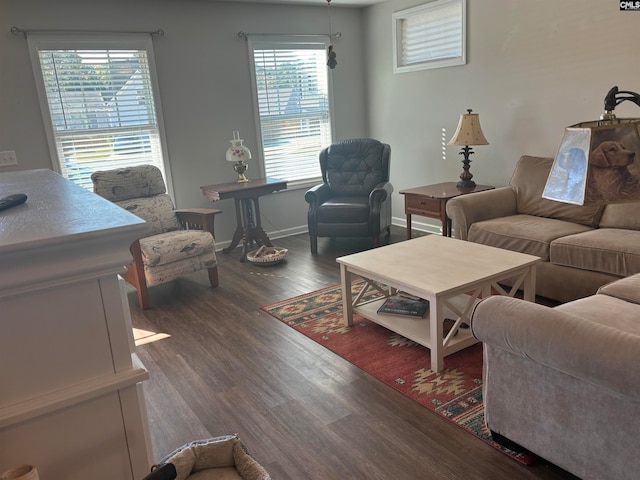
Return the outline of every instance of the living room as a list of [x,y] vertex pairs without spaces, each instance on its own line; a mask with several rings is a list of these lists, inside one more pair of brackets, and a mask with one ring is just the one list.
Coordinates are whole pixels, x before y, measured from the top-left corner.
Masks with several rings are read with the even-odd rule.
[[[336,0],[330,5],[333,30],[343,33],[335,42],[338,65],[332,72],[335,140],[369,136],[392,145],[391,177],[394,188],[393,220],[397,227],[405,226],[403,203],[398,191],[415,186],[456,180],[461,170],[459,148],[445,145],[456,127],[460,114],[471,108],[479,114],[489,145],[476,148],[471,170],[479,183],[505,186],[518,158],[523,154],[555,156],[565,126],[599,117],[605,93],[614,85],[637,92],[640,66],[634,47],[640,35],[636,13],[620,11],[618,2],[606,0],[514,2],[503,0],[467,2],[467,63],[461,66],[399,74],[392,73],[392,13],[421,3],[391,0],[362,7],[343,6]],[[26,39],[11,34],[11,28],[57,30],[132,31],[164,29],[165,36],[153,39],[173,192],[178,207],[212,207],[200,190],[200,185],[233,181],[236,175],[223,157],[233,131],[240,131],[248,146],[258,152],[246,40],[238,37],[238,31],[289,34],[327,32],[327,5],[322,1],[312,5],[198,1],[52,1],[28,1],[0,3],[0,24],[2,29],[0,93],[0,151],[15,150],[19,165],[0,168],[5,172],[52,167]],[[271,238],[305,233],[307,205],[304,199],[305,185],[265,197],[261,204]],[[235,226],[232,202],[222,201],[215,205],[226,213],[216,219],[216,241],[221,248],[230,242]],[[294,295],[304,287],[321,288],[304,283],[288,288],[282,279],[280,298],[265,299],[264,304]],[[441,225],[435,220],[421,219],[413,226],[427,232],[436,233]],[[636,116],[636,106],[624,103],[616,112],[619,116]],[[248,178],[258,178],[258,157],[249,164]],[[268,447],[250,445],[266,462]],[[550,476],[523,473],[523,478],[554,478]],[[217,309],[210,296],[203,305]],[[366,461],[366,452],[357,453],[358,461]],[[173,310],[169,306],[162,314],[169,319]],[[242,286],[258,288],[259,280]],[[496,468],[513,472],[507,463]],[[488,453],[482,461],[496,460]],[[194,435],[209,433],[195,428]]]

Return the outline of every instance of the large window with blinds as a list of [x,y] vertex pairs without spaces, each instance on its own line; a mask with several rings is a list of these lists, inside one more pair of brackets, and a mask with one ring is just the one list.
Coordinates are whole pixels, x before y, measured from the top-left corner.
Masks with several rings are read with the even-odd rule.
[[83,187],[92,190],[91,175],[94,171],[152,163],[165,173],[158,106],[156,102],[154,69],[150,35],[99,37],[91,35],[50,36],[42,35],[29,35],[30,50],[51,152],[56,162],[55,169],[68,178]]
[[327,64],[327,44],[323,42],[313,43],[303,43],[264,41],[254,41],[250,39],[249,44],[252,60],[255,101],[266,176],[286,180],[292,184],[301,184],[320,177],[319,152],[332,142],[330,81]]
[[466,0],[438,0],[426,4],[397,12],[393,13],[394,73],[400,73],[426,69],[445,67],[466,64]]

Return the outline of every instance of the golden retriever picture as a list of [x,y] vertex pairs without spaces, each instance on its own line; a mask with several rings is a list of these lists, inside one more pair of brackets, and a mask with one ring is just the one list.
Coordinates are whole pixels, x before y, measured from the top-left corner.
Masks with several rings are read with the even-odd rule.
[[636,152],[626,149],[621,142],[608,140],[600,143],[591,153],[589,167],[587,185],[587,198],[603,202],[628,198],[629,200],[640,199],[639,179],[630,172],[628,167],[634,163]]

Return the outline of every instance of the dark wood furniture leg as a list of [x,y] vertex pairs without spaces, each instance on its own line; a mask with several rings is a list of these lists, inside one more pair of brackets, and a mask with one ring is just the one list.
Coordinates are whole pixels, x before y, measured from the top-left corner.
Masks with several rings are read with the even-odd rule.
[[234,198],[235,207],[236,215],[236,221],[237,225],[232,238],[230,245],[223,249],[223,253],[227,254],[231,252],[236,248],[239,243],[245,236],[245,232],[243,218],[243,210],[242,203],[240,198]]

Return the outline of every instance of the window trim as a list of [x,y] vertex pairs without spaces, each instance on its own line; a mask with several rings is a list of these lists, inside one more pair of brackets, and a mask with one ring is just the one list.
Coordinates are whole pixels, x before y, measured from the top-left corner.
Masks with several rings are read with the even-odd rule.
[[39,56],[39,50],[108,49],[129,49],[146,50],[149,73],[154,99],[156,119],[162,156],[163,174],[168,194],[173,197],[173,186],[160,98],[160,94],[152,38],[150,34],[122,33],[28,33],[27,40],[31,63],[48,145],[52,169],[62,175],[61,160],[58,154],[51,114],[49,107]]
[[[259,165],[261,177],[266,178],[266,167],[264,149],[262,142],[262,126],[260,114],[254,54],[254,49],[276,48],[288,49],[303,48],[316,49],[321,45],[326,52],[331,41],[325,36],[306,35],[304,40],[285,35],[261,35],[257,40],[247,35],[247,44],[249,61],[256,136],[256,149],[259,154]],[[332,142],[335,137],[334,102],[333,97],[333,76],[328,72],[327,80],[330,132]],[[288,189],[307,188],[317,184],[323,180],[320,173],[319,176],[296,180],[287,180]]]
[[[393,74],[410,72],[429,69],[442,68],[466,64],[467,23],[466,18],[466,12],[467,0],[437,0],[421,5],[392,13],[393,64]],[[461,54],[460,56],[429,60],[405,65],[401,63],[402,54],[401,53],[403,45],[402,40],[402,22],[408,19],[454,5],[455,4],[461,4]]]

